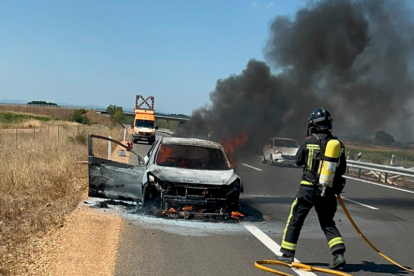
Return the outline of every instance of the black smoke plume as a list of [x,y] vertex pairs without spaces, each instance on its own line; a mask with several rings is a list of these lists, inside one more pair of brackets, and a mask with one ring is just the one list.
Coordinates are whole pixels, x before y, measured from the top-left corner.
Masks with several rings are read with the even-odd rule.
[[223,137],[237,136],[242,131],[246,131],[250,143],[261,142],[267,138],[285,132],[305,135],[307,117],[316,107],[323,107],[330,111],[334,118],[334,132],[340,135],[366,137],[372,137],[378,129],[384,129],[392,133],[398,140],[413,141],[414,105],[414,34],[413,13],[406,1],[390,1],[370,0],[362,1],[340,0],[310,1],[307,6],[298,10],[294,18],[281,16],[274,19],[270,26],[270,37],[264,49],[266,62],[250,60],[241,74],[218,80],[215,90],[210,93],[211,105],[193,111],[192,118],[180,131],[180,135],[205,138],[210,134],[212,139],[219,140]]

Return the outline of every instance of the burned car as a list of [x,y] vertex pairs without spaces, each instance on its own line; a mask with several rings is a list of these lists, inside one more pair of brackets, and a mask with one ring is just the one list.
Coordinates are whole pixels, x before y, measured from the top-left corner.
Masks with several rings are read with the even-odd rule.
[[89,138],[89,196],[138,201],[144,205],[151,203],[164,212],[170,212],[176,210],[184,210],[200,214],[214,214],[225,215],[239,209],[239,197],[243,187],[240,177],[236,174],[223,149],[219,143],[205,140],[188,138],[163,137],[155,142],[145,157],[138,156],[138,165],[132,165],[95,157],[93,153],[93,138],[109,140],[121,144],[108,138],[92,135]]

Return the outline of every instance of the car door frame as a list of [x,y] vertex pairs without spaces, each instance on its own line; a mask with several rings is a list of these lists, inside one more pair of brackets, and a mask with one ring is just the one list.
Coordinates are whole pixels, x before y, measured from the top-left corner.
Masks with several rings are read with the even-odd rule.
[[[88,135],[88,175],[89,179],[88,188],[88,195],[91,197],[96,197],[125,200],[141,201],[143,196],[142,193],[142,181],[146,171],[146,167],[144,158],[133,151],[127,146],[118,141],[114,140],[110,138],[98,135]],[[94,138],[108,141],[116,144],[124,148],[129,152],[137,156],[139,165],[133,165],[94,156],[93,149],[93,140]]]

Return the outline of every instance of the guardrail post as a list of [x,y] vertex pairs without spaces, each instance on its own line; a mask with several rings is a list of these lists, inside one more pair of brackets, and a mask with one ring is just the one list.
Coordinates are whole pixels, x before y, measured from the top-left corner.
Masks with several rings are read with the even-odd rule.
[[385,176],[384,183],[387,184],[388,174],[389,173],[385,173]]
[[126,141],[126,134],[127,130],[125,127],[124,130],[123,141]]
[[361,167],[358,171],[358,178],[362,177],[361,176],[361,169],[362,171]]
[[381,178],[382,174],[380,171],[378,174],[378,181],[382,182],[381,181]]
[[16,140],[15,138],[16,144],[16,149],[18,145],[18,128],[16,128],[16,132],[15,136],[16,134]]
[[[112,151],[111,148],[111,141],[108,141],[108,160],[111,160]],[[108,136],[109,139],[111,139],[111,136]]]
[[60,132],[59,134],[60,130],[60,126],[58,124],[57,131],[57,138],[59,141]]
[[349,166],[347,166],[346,173],[348,176],[349,172]]

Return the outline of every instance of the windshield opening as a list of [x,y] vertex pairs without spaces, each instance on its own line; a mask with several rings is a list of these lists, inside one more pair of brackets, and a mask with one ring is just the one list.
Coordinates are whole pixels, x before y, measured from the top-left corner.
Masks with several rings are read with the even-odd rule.
[[169,167],[174,167],[190,169],[205,170],[227,170],[231,169],[230,165],[226,157],[220,149],[211,148],[194,146],[182,145],[162,145],[159,149],[158,154],[156,160],[157,165]]
[[154,128],[154,121],[140,120],[136,120],[135,123],[135,127],[152,128]]
[[274,142],[274,147],[284,147],[297,148],[300,146],[295,142],[297,141],[291,140],[281,140],[275,139]]

